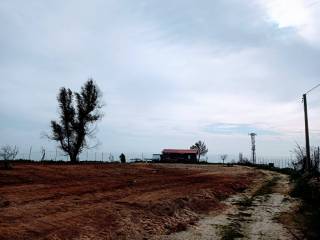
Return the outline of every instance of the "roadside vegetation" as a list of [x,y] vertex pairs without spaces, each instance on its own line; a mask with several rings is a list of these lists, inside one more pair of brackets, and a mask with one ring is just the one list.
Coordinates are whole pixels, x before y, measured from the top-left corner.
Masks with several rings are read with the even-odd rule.
[[314,179],[311,175],[303,175],[298,178],[293,180],[295,184],[290,196],[296,197],[302,199],[302,203],[300,207],[296,212],[294,216],[294,220],[298,227],[299,225],[305,234],[306,239],[320,239],[320,200],[319,181]]
[[306,157],[305,150],[302,146],[297,145],[294,151],[296,158],[294,162],[293,161],[294,172],[289,175],[293,184],[293,188],[291,192],[292,197],[300,198],[302,201],[302,203],[295,213],[293,217],[296,225],[301,227],[305,235],[304,238],[307,239],[320,239],[320,185],[319,176],[320,178],[319,167],[320,153],[319,148],[313,147],[310,162],[310,166],[308,166],[306,162]]

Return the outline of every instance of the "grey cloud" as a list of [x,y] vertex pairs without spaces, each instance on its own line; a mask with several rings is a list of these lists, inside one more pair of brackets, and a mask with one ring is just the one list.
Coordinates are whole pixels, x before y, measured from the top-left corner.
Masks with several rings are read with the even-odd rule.
[[[256,116],[263,115],[262,102],[269,102],[268,110],[273,109],[269,105],[280,106],[298,101],[302,90],[316,83],[320,71],[318,67],[319,49],[307,43],[297,35],[294,28],[279,29],[276,24],[266,21],[266,11],[252,1],[164,1],[98,1],[58,1],[50,2],[29,1],[23,4],[19,1],[1,1],[0,6],[0,44],[2,51],[0,58],[1,87],[0,105],[2,112],[0,134],[7,137],[1,139],[0,144],[5,143],[7,138],[21,143],[29,141],[39,145],[44,141],[39,138],[40,132],[48,127],[50,119],[56,116],[57,105],[55,99],[59,87],[64,86],[77,90],[87,77],[94,77],[103,92],[106,103],[105,114],[98,136],[106,148],[120,148],[141,149],[146,146],[153,150],[170,145],[185,146],[189,142],[208,137],[208,144],[218,144],[215,134],[205,135],[201,126],[210,122],[219,121],[231,122],[231,112],[241,115],[243,121],[255,107]],[[247,103],[250,107],[244,109],[236,99],[244,97],[249,100],[241,101],[241,105]],[[140,143],[132,144],[136,136]],[[25,125],[28,131],[20,132]],[[287,140],[286,147],[290,146],[291,142]],[[296,115],[292,113],[292,119],[297,119]],[[267,126],[270,120],[266,118]],[[221,110],[218,114],[215,109]]]
[[174,40],[184,42],[189,44],[193,42],[208,42],[218,44],[224,48],[239,48],[264,45],[275,37],[290,34],[290,31],[279,30],[275,24],[265,21],[266,17],[265,11],[254,1],[236,1],[238,0],[224,1],[220,0],[216,1],[205,1],[197,2],[190,0],[186,1],[182,0],[176,1],[140,1],[141,4],[131,3],[132,10],[140,12],[141,16],[151,21],[159,29],[166,34],[162,37]]

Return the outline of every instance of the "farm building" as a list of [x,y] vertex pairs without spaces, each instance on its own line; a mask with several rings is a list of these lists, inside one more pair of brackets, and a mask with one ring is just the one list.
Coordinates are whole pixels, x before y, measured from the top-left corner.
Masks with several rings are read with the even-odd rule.
[[160,161],[162,162],[171,163],[196,163],[197,161],[197,150],[191,149],[164,149],[162,152]]

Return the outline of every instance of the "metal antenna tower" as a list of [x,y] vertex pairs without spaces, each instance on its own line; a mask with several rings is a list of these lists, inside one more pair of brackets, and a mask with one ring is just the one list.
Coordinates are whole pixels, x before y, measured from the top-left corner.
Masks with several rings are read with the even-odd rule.
[[255,133],[249,133],[250,137],[251,135],[251,139],[252,149],[251,147],[252,151],[252,163],[255,164],[256,162],[256,149],[255,138],[257,134]]

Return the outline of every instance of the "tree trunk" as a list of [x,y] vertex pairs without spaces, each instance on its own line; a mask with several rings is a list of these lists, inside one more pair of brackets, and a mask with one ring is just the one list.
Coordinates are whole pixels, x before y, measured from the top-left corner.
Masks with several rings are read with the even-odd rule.
[[10,169],[10,165],[8,161],[9,160],[4,160],[4,169],[9,170]]
[[72,163],[78,163],[79,161],[77,154],[69,154],[71,164]]

